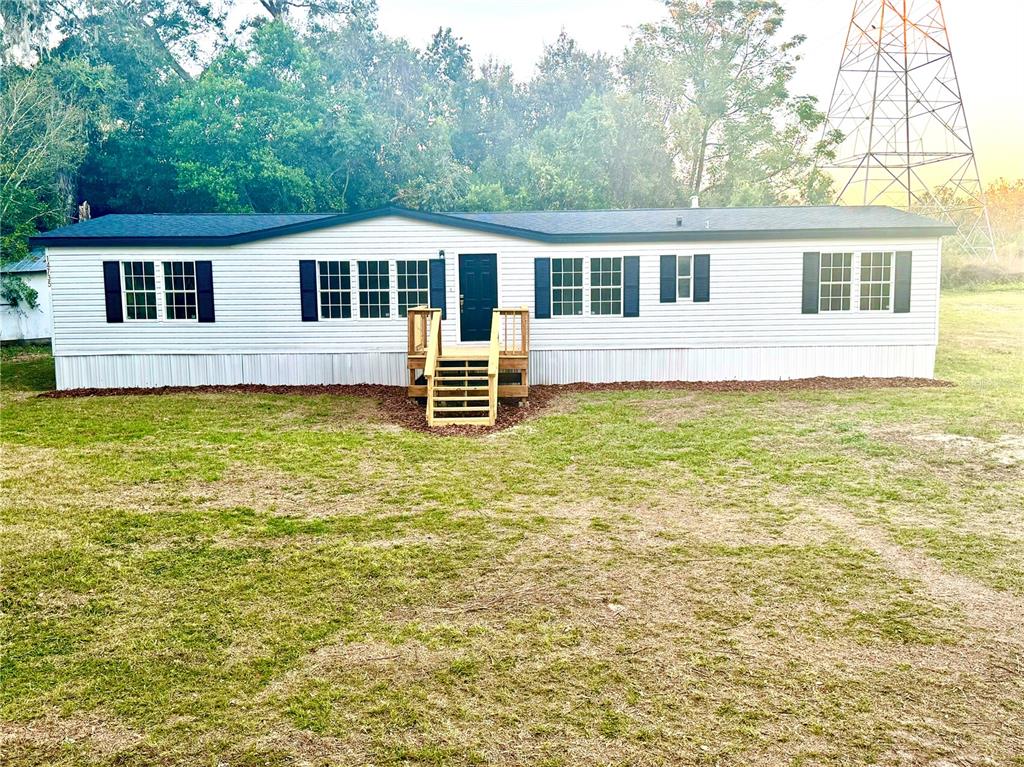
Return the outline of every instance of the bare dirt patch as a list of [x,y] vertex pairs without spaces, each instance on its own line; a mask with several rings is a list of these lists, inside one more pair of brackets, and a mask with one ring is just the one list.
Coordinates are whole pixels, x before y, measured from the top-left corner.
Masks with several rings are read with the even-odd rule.
[[915,428],[901,428],[885,427],[873,429],[872,433],[883,439],[907,444],[916,448],[937,451],[955,458],[972,459],[1007,467],[1013,467],[1024,463],[1024,435],[1012,434],[1003,434],[992,440],[986,440],[974,436],[935,431],[929,431],[926,425],[922,424]]
[[995,638],[1016,645],[1024,654],[1024,602],[1010,594],[995,590],[969,578],[947,571],[926,555],[904,548],[890,541],[883,531],[859,522],[846,511],[830,505],[820,504],[815,509],[825,520],[834,525],[859,543],[879,555],[899,576],[920,582],[928,593],[938,600],[962,605],[971,621],[990,631]]
[[[866,756],[866,741],[883,764],[1004,763],[1020,743],[1003,706],[1020,692],[1020,664],[983,634],[968,641],[955,611],[918,616],[929,605],[907,594],[909,619],[948,633],[949,639],[932,644],[856,638],[839,630],[852,613],[870,612],[890,597],[888,579],[874,580],[861,597],[847,599],[791,581],[793,576],[751,569],[743,555],[723,556],[694,540],[684,498],[678,503],[637,511],[635,523],[612,518],[612,530],[591,527],[594,516],[615,514],[613,505],[595,501],[549,509],[555,524],[531,535],[482,566],[469,571],[437,600],[389,612],[389,622],[442,642],[409,638],[396,643],[369,640],[325,644],[271,684],[266,697],[292,701],[314,689],[339,692],[323,733],[305,732],[302,741],[286,749],[296,754],[349,753],[354,760],[373,761],[374,742],[356,729],[362,707],[391,711],[378,685],[383,677],[396,692],[393,704],[411,723],[399,738],[410,747],[429,744],[462,753],[476,749],[492,764],[517,765],[572,755],[571,763],[786,764],[814,755],[818,764]],[[557,696],[550,689],[554,676],[560,679]],[[429,688],[422,698],[405,692]]]
[[0,722],[0,749],[8,755],[16,751],[53,752],[76,746],[88,749],[91,754],[109,758],[124,750],[137,746],[142,741],[142,736],[121,724],[95,717],[47,717],[25,722]]

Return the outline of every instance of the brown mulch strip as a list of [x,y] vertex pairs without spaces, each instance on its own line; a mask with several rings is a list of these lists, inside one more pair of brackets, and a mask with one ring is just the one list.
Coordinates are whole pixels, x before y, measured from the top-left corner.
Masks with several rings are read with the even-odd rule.
[[423,406],[407,396],[405,387],[372,384],[342,385],[266,385],[247,384],[186,387],[79,389],[42,392],[39,397],[56,399],[90,397],[161,395],[183,393],[241,393],[324,396],[374,397],[386,422],[410,429],[446,436],[479,436],[503,430],[540,414],[558,396],[566,393],[659,390],[679,390],[713,392],[767,392],[813,390],[844,390],[870,388],[925,388],[954,386],[952,382],[936,379],[912,378],[816,378],[773,381],[665,382],[580,383],[561,385],[531,385],[529,399],[521,404],[503,402],[499,407],[496,424],[492,427],[448,426],[430,429],[426,423]]

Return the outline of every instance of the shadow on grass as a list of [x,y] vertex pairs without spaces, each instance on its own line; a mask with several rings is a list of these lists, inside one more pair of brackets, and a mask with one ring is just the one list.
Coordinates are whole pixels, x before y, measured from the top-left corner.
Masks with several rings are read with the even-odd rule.
[[55,389],[55,379],[54,362],[49,345],[6,345],[0,352],[0,389],[7,391],[47,391]]

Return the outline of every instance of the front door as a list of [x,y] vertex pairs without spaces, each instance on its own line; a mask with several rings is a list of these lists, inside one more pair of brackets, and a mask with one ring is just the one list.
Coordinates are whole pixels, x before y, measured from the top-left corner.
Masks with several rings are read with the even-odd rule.
[[489,340],[492,314],[493,309],[497,308],[497,270],[495,254],[459,254],[460,318],[461,338],[462,342],[484,341]]

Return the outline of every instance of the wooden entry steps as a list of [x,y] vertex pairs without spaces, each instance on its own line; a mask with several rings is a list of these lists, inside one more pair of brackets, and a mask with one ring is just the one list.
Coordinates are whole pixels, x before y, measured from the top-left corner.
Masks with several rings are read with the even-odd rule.
[[408,310],[408,344],[409,396],[426,399],[426,414],[428,425],[494,425],[497,416],[498,400],[508,398],[525,399],[528,395],[529,325],[527,308],[493,310],[490,341],[486,344],[471,344],[442,347],[441,310],[423,307]]

